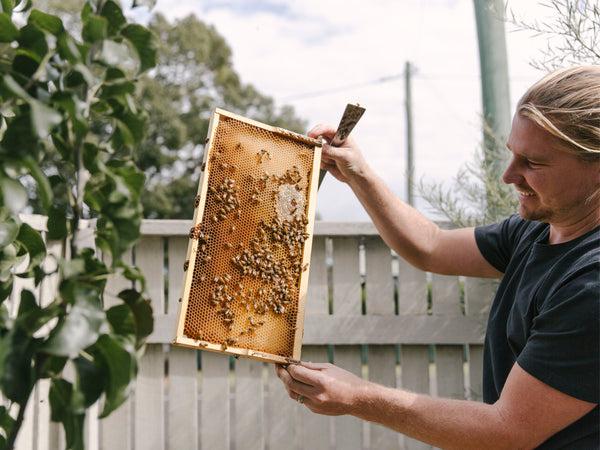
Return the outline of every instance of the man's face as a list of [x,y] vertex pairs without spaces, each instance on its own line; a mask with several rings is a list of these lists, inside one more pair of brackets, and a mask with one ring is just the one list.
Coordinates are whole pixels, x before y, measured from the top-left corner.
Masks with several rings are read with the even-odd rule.
[[513,122],[511,132],[508,139],[507,146],[512,153],[512,159],[502,178],[506,184],[514,184],[517,190],[520,205],[519,212],[524,219],[545,222],[561,227],[572,226],[592,220],[598,220],[598,198],[593,203],[585,202],[600,186],[600,163],[583,162],[574,155],[560,148],[553,137],[529,119],[516,114]]

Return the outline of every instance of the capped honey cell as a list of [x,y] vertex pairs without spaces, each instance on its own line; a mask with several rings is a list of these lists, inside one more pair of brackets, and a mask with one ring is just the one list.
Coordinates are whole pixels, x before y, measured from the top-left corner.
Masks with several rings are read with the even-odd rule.
[[300,360],[300,354],[314,221],[316,195],[321,153],[321,141],[286,130],[260,123],[217,108],[212,115],[203,159],[198,191],[190,210],[194,210],[193,226],[189,234],[190,239],[174,344],[267,361],[285,363],[290,359]]

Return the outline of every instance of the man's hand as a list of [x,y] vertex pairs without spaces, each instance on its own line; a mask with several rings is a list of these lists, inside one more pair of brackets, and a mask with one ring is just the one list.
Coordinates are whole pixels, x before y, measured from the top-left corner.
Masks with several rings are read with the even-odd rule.
[[322,146],[321,169],[327,170],[337,179],[345,183],[350,183],[352,179],[365,173],[369,168],[353,138],[349,136],[340,147],[334,147],[329,144],[337,131],[333,126],[318,125],[309,131],[308,136],[315,138],[322,136],[326,142]]
[[329,363],[311,363],[301,362],[300,364],[284,366],[276,365],[275,369],[278,376],[282,381],[290,397],[294,400],[302,399],[302,403],[308,407],[312,412],[327,415],[355,414],[359,401],[357,393],[361,391],[361,386],[370,383],[349,372]]

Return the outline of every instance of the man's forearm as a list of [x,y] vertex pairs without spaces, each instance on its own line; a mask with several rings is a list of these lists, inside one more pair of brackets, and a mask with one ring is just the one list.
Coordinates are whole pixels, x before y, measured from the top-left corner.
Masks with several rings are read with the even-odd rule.
[[370,168],[363,173],[349,181],[349,185],[369,215],[385,242],[403,258],[413,265],[424,270],[429,270],[428,261],[440,231],[438,226],[427,219],[409,205],[401,201],[389,188]]
[[436,398],[381,386],[376,384],[367,384],[352,414],[364,420],[378,423],[411,437],[444,449],[523,448],[523,442],[517,442],[519,436],[512,427],[507,424],[497,408],[492,405],[472,401]]

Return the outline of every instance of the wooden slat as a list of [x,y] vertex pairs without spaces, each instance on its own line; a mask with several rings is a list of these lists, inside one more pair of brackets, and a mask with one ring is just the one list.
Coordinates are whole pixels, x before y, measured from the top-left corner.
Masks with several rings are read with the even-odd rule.
[[398,278],[398,307],[400,315],[422,315],[427,314],[428,305],[427,302],[427,284],[426,273],[417,269],[402,259],[398,259],[398,264],[399,269]]
[[449,276],[434,274],[432,276],[432,307],[434,315],[443,315],[458,316],[462,314],[460,300],[460,295],[461,297],[459,278],[455,276]]
[[326,257],[326,238],[321,236],[317,236],[313,238],[311,259],[309,269],[309,278],[305,312],[307,314],[328,314],[329,310],[329,296],[327,270]]
[[487,315],[492,304],[496,289],[498,284],[498,280],[483,279],[479,279],[467,277],[465,280],[465,299],[467,314],[476,315]]
[[483,343],[485,331],[485,321],[480,318],[471,316],[341,316],[334,315],[330,316],[310,316],[305,319],[304,344],[317,344],[326,342],[332,344],[391,344],[395,343],[418,344],[439,343],[446,344]]
[[242,448],[250,450],[263,450],[265,445],[264,432],[265,420],[264,407],[264,392],[263,371],[264,363],[259,361],[242,358],[235,361],[235,429],[234,434],[235,442]]
[[148,344],[145,352],[139,363],[139,370],[136,385],[134,422],[135,426],[135,449],[142,450],[152,448],[157,450],[164,449],[165,439],[164,383],[164,356],[161,344]]
[[[356,222],[315,221],[314,235],[319,236],[366,236],[379,234],[375,226],[370,221]],[[169,220],[143,219],[141,226],[141,233],[146,236],[187,236],[193,224],[193,220]]]
[[[483,318],[489,314],[489,310],[493,301],[498,282],[497,280],[465,278],[465,296],[466,310],[468,315],[479,315]],[[467,398],[471,400],[482,401],[483,354],[483,345],[472,344],[468,346],[469,372],[468,376],[469,380]]]
[[169,351],[168,405],[168,421],[167,440],[169,449],[186,450],[196,450],[198,446],[198,383],[197,354],[196,350],[174,346],[170,346]]
[[298,427],[300,410],[303,406],[292,400],[288,395],[283,384],[276,375],[274,368],[269,367],[268,374],[268,390],[267,415],[267,443],[269,449],[295,449],[299,448],[301,438]]
[[463,350],[462,346],[452,345],[435,345],[435,362],[436,374],[437,396],[446,398],[461,399],[465,399],[464,386],[463,361]]
[[133,401],[130,397],[125,403],[107,417],[101,420],[99,425],[100,437],[100,450],[112,450],[117,448],[125,450],[132,450],[132,417]]
[[[397,387],[396,374],[396,358],[395,347],[392,345],[383,345],[379,346],[371,345],[368,348],[368,367],[369,379],[374,382],[389,387]],[[400,444],[398,433],[390,429],[377,424],[372,423],[370,426],[370,448],[375,449],[392,449],[399,448]]]
[[[360,447],[364,441],[363,423],[360,419],[348,415],[340,416],[334,418],[334,436],[335,448],[340,450]],[[353,346],[336,346],[334,350],[334,363],[338,366],[360,377],[362,370],[362,355],[360,346],[355,345]]]
[[467,394],[468,400],[482,401],[483,399],[482,387],[483,375],[483,345],[468,345],[469,363],[469,391]]
[[145,277],[147,290],[155,316],[164,314],[164,270],[163,266],[164,262],[164,246],[162,237],[147,237],[145,235],[135,247],[135,263]]
[[[331,417],[313,413],[307,407],[303,406],[300,408],[302,428],[302,449],[306,450],[323,449],[327,449],[330,445],[330,439]],[[324,345],[320,346],[307,346],[303,348],[303,360],[315,362],[328,362],[329,359],[327,346]]]
[[[188,237],[170,237],[168,240],[168,308],[167,310],[168,314],[176,314],[179,309],[179,301],[182,293],[183,275],[184,277],[183,266],[186,258],[189,239]],[[175,331],[173,327],[173,332]]]
[[[400,349],[401,353],[401,384],[402,388],[416,393],[429,394],[430,390],[429,375],[429,347],[426,345],[401,345]],[[403,439],[405,450],[421,450],[430,449],[431,446],[420,441],[405,436]]]
[[333,311],[335,315],[361,315],[361,284],[359,268],[359,242],[357,237],[352,237],[348,238],[333,238]]
[[368,315],[393,315],[395,307],[394,304],[394,287],[392,273],[392,261],[391,250],[379,236],[374,237],[367,237],[365,240],[366,262],[366,310]]
[[230,412],[229,389],[229,357],[224,355],[210,352],[201,352],[201,359],[202,377],[201,390],[202,400],[201,404],[200,433],[201,448],[213,450],[230,450]]
[[[117,274],[113,274],[108,277],[103,297],[105,310],[113,306],[121,304],[122,300],[118,298],[118,295],[121,291],[132,287],[132,282]],[[132,264],[132,255],[131,251],[125,254],[122,259],[125,264]],[[110,264],[109,259],[105,254],[102,259],[106,264]]]
[[[321,314],[311,315],[305,316],[303,344],[316,345],[326,342],[332,344],[391,344],[395,343],[418,344],[439,343],[444,344],[483,343],[487,317],[472,316],[340,316],[335,315],[327,316]],[[173,314],[155,317],[154,331],[148,338],[147,343],[171,343],[173,336],[173,331],[176,318]]]

